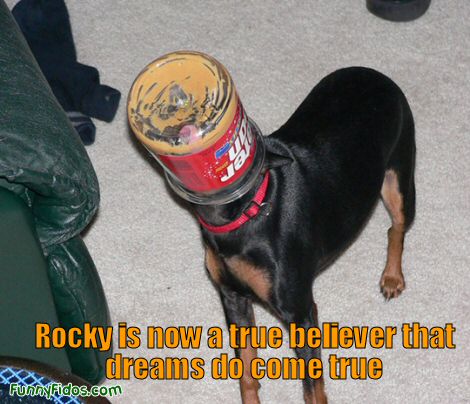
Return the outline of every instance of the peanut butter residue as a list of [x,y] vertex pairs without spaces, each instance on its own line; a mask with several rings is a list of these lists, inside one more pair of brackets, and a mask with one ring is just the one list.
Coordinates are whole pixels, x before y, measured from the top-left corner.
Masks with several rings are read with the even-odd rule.
[[194,153],[210,146],[227,131],[235,114],[238,103],[238,97],[231,78],[226,69],[212,57],[199,52],[179,51],[162,56],[149,64],[138,76],[132,86],[128,99],[128,114],[130,125],[140,141],[156,154],[170,155],[182,155]]

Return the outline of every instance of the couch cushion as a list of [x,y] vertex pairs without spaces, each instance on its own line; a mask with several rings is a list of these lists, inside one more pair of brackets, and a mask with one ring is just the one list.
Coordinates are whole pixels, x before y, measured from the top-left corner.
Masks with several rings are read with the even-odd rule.
[[70,366],[65,350],[61,349],[35,349],[35,322],[49,323],[51,327],[58,327],[58,320],[49,282],[46,262],[36,234],[33,218],[30,210],[21,199],[12,193],[0,187],[0,254],[0,302],[1,306],[0,315],[0,356],[13,356],[40,361],[54,366],[66,371],[70,371]]
[[82,143],[59,104],[56,100],[32,55],[29,48],[5,3],[0,0],[0,107],[2,112],[0,116],[0,185],[19,195],[32,208],[40,241],[44,247],[59,243],[80,233],[89,222],[97,209],[99,200],[98,182],[94,170]]

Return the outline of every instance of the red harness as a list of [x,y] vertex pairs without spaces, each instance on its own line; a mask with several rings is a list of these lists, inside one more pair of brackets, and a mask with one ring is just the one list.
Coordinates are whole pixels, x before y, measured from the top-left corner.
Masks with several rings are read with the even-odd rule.
[[261,209],[264,199],[266,195],[269,181],[269,171],[266,171],[263,181],[251,202],[248,207],[238,218],[231,222],[227,224],[218,226],[211,225],[207,223],[199,216],[198,217],[199,223],[204,227],[211,232],[216,233],[225,233],[233,231],[237,229],[250,220],[258,215]]

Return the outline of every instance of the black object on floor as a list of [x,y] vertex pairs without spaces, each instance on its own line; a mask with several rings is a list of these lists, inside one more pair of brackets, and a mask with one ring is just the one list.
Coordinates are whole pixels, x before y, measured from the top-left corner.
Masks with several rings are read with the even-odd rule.
[[79,112],[73,111],[68,111],[66,113],[74,128],[79,134],[84,145],[89,145],[93,143],[95,139],[96,128],[94,124],[91,119],[87,116]]
[[[65,111],[75,116],[74,126],[85,144],[92,144],[95,138],[95,126],[88,116],[109,122],[113,119],[117,110],[121,95],[119,91],[108,86],[100,84],[99,73],[96,68],[78,63],[67,9],[64,0],[22,0],[17,3],[12,12],[30,47],[54,94]],[[83,114],[79,119],[77,113]]]
[[414,20],[422,16],[430,6],[431,0],[367,0],[367,7],[370,12],[377,16],[390,21],[399,22],[405,22]]

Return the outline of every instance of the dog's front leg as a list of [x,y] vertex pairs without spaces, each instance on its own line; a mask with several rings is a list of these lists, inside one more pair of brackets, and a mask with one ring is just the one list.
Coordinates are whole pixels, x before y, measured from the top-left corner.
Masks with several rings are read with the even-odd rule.
[[[255,322],[252,302],[250,299],[239,294],[222,286],[220,289],[221,298],[228,326],[234,324],[238,326],[250,327],[255,326]],[[248,340],[246,348],[241,348],[235,349],[235,355],[243,361],[243,374],[240,380],[240,387],[242,400],[243,404],[259,404],[258,390],[260,386],[259,382],[252,377],[250,369],[252,360],[256,357],[257,353],[256,349],[251,346],[251,340]],[[237,342],[237,346],[241,345],[238,337]]]
[[[287,325],[294,323],[297,328],[303,328],[306,330],[312,327],[318,327],[318,316],[316,304],[314,303],[312,293],[303,293],[299,292],[284,301],[284,306],[277,309],[280,317]],[[318,379],[312,379],[307,376],[303,381],[305,404],[327,404],[327,398],[324,387],[324,381],[323,376]],[[306,347],[296,349],[297,357],[305,360],[306,372],[308,376],[308,364],[310,360],[316,358],[321,360],[321,355],[320,348],[315,349],[305,346]],[[304,298],[301,296],[307,296]]]

